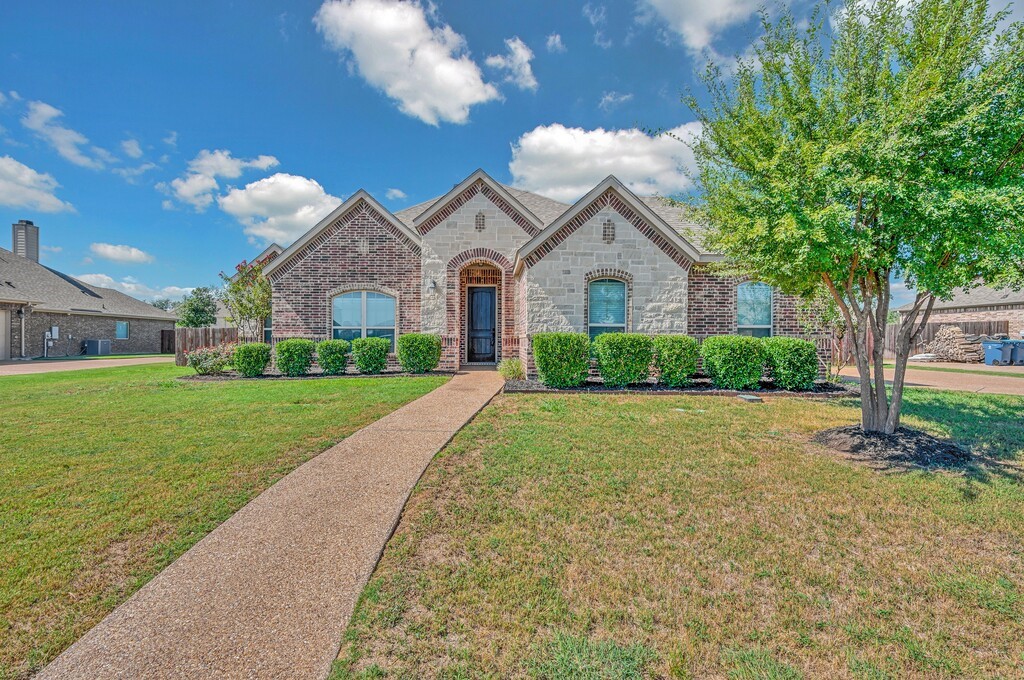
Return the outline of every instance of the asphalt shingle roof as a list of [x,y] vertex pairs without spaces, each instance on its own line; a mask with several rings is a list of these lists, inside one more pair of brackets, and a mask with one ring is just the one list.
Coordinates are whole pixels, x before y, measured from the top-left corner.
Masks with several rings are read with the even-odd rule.
[[[998,289],[982,286],[967,290],[960,288],[955,289],[951,301],[936,300],[932,309],[938,310],[943,309],[981,307],[989,307],[1014,304],[1024,304],[1024,290],[1016,291],[1006,288]],[[910,310],[914,303],[909,303],[897,309],[902,310]]]
[[147,303],[112,289],[90,285],[33,261],[14,254],[0,247],[0,301],[34,304],[39,310],[127,317],[175,320],[176,316],[172,313],[161,310]]

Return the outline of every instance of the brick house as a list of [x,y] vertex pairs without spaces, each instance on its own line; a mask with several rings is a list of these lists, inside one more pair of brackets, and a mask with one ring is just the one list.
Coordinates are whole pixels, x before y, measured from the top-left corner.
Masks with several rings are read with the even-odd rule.
[[607,178],[572,206],[498,183],[479,169],[441,197],[392,214],[364,190],[358,191],[264,268],[273,290],[272,337],[345,338],[379,336],[391,339],[408,332],[433,332],[442,336],[442,368],[451,370],[467,364],[495,362],[507,357],[521,358],[532,372],[530,336],[547,331],[677,333],[703,338],[713,334],[800,335],[794,312],[795,300],[759,283],[717,276],[707,268],[722,257],[701,247],[699,226],[688,222],[682,210],[659,197],[638,197],[614,177]]
[[[90,285],[40,264],[38,260],[38,227],[25,220],[13,225],[13,252],[0,247],[0,359],[78,355],[82,350],[82,343],[89,338],[110,340],[111,353],[159,353],[161,349],[161,331],[173,329],[177,316],[115,290]],[[57,336],[47,340],[47,332],[52,336],[55,328]]]

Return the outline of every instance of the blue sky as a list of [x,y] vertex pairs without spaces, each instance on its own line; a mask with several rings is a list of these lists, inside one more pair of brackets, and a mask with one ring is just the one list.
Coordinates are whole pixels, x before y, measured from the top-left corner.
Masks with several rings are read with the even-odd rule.
[[650,139],[636,128],[693,129],[692,116],[678,100],[708,53],[727,59],[746,50],[757,35],[757,0],[641,0],[603,3],[541,0],[404,2],[385,0],[110,3],[56,2],[9,1],[0,5],[0,221],[9,224],[24,217],[40,225],[45,264],[97,284],[114,286],[140,297],[180,296],[186,288],[216,283],[218,273],[257,253],[272,239],[286,245],[353,192],[362,187],[394,210],[440,195],[479,166],[501,180],[569,202],[611,172],[639,191],[672,194],[688,189],[686,146],[667,139]]

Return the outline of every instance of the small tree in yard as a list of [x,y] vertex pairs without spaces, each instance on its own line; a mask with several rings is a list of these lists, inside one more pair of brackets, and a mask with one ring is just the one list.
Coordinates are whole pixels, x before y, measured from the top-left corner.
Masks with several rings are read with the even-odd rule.
[[230,320],[238,329],[241,337],[256,339],[262,337],[264,320],[271,316],[271,287],[263,272],[264,262],[242,262],[236,266],[234,275],[229,276],[222,272],[220,275],[225,285],[221,293],[221,300],[230,312]]
[[212,289],[208,287],[198,287],[186,296],[176,308],[178,316],[177,326],[195,328],[213,326],[216,322],[217,303]]
[[[727,254],[735,270],[795,294],[808,295],[823,285],[834,299],[850,332],[861,383],[862,426],[865,431],[892,433],[898,428],[908,353],[926,323],[936,299],[947,299],[955,287],[996,280],[1008,269],[1019,268],[1024,259],[1024,29],[1019,23],[998,32],[1006,12],[990,15],[987,0],[850,0],[834,15],[831,35],[825,29],[828,6],[821,7],[805,30],[787,13],[773,23],[763,16],[764,33],[751,60],[742,60],[730,81],[712,64],[704,75],[711,99],[705,103],[690,95],[686,100],[703,125],[701,135],[692,143],[702,191],[696,207],[710,227],[709,245]],[[882,370],[892,277],[904,278],[918,293],[898,327],[893,392],[888,396]]]

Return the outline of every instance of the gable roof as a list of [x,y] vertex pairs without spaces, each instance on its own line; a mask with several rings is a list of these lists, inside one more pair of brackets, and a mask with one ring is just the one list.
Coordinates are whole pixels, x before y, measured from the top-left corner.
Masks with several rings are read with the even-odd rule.
[[365,190],[359,189],[334,210],[294,242],[264,267],[264,275],[269,275],[290,260],[307,245],[340,218],[359,206],[363,202],[386,219],[396,230],[418,248],[420,244],[420,235],[406,223],[398,219],[389,211],[385,208]]
[[719,255],[700,251],[681,231],[692,225],[685,220],[685,211],[658,197],[639,198],[614,176],[610,175],[556,219],[547,225],[543,231],[521,247],[516,254],[514,268],[517,274],[530,255],[537,251],[549,241],[574,218],[608,191],[612,191],[634,210],[666,240],[693,262],[706,262],[720,259]]
[[[431,220],[441,211],[458,198],[475,184],[481,182],[495,192],[497,196],[523,217],[530,226],[529,230],[523,223],[519,224],[531,233],[539,233],[545,226],[541,219],[503,185],[497,182],[481,169],[477,169],[461,182],[453,187],[450,191],[435,201],[425,210],[413,219],[413,224],[419,234],[423,234],[432,228]],[[539,206],[540,202],[534,202],[535,206]]]
[[[984,286],[980,286],[967,290],[959,287],[953,291],[952,297],[949,301],[936,300],[933,306],[934,310],[961,308],[985,308],[1006,305],[1024,304],[1024,290],[1015,291],[1008,288],[996,289]],[[908,311],[913,307],[913,303],[908,303],[898,308],[897,311]]]
[[0,247],[0,301],[33,305],[38,311],[138,318],[173,321],[177,318],[175,314],[161,310],[147,303],[113,289],[91,285],[4,249]]

